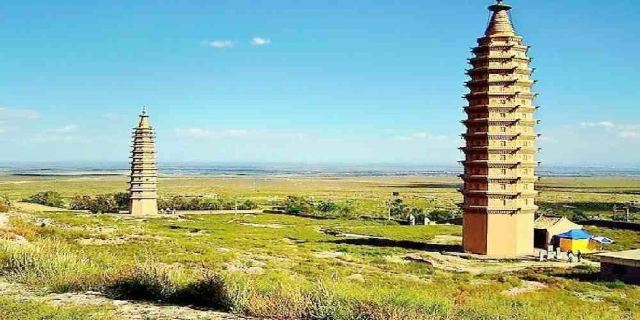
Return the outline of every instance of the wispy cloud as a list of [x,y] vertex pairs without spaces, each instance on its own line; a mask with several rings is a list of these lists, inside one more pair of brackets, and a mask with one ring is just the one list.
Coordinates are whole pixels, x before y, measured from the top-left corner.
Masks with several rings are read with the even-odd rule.
[[174,129],[176,136],[181,137],[206,137],[211,135],[211,131],[201,128],[178,128]]
[[580,127],[585,128],[613,128],[617,125],[610,121],[600,121],[598,122],[584,122],[580,123]]
[[640,132],[636,130],[630,129],[626,130],[623,130],[623,131],[619,133],[619,137],[624,138],[631,139],[635,139],[640,138]]
[[422,140],[443,141],[449,139],[449,137],[445,135],[428,133],[429,132],[416,132],[408,135],[404,135],[396,137],[397,139],[402,140]]
[[29,109],[16,108],[0,107],[0,119],[19,120],[32,120],[40,118],[39,113],[33,110]]
[[51,132],[56,133],[62,134],[63,133],[68,133],[75,132],[78,128],[78,126],[74,125],[68,125],[61,127],[52,129]]
[[[635,139],[640,138],[640,124],[625,124],[617,123],[610,121],[596,121],[594,122],[581,122],[578,127],[584,129],[598,129],[603,130],[609,133],[610,135],[613,134],[618,138],[629,139]],[[567,128],[575,128],[575,126],[567,126]]]
[[224,137],[237,137],[244,136],[248,134],[248,131],[243,129],[227,129],[229,130],[224,130],[217,133],[217,136]]
[[34,143],[95,143],[95,141],[83,136],[66,133],[52,133],[49,132],[35,135],[31,140]]
[[251,41],[251,45],[256,46],[262,46],[271,44],[271,40],[269,39],[264,38],[260,37],[253,37]]
[[230,40],[212,40],[210,41],[204,41],[202,44],[213,48],[220,49],[230,48],[234,46],[234,42]]
[[193,128],[176,128],[174,131],[176,136],[186,138],[202,138],[206,137],[227,138],[239,137],[247,135],[249,132],[243,129],[229,129],[217,131],[207,129],[203,128],[191,127]]
[[102,117],[108,120],[115,121],[119,121],[124,119],[125,118],[124,115],[117,113],[109,112],[111,113],[106,113],[102,115]]

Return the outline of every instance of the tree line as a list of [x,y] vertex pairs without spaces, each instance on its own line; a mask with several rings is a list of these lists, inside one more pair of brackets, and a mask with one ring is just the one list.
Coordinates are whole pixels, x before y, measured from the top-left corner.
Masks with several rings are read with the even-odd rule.
[[[286,213],[296,215],[310,215],[322,217],[356,218],[359,213],[357,209],[357,205],[354,200],[336,201],[326,199],[316,200],[307,197],[297,196],[289,196],[280,203],[280,209]],[[423,221],[427,217],[430,221],[439,222],[462,217],[459,212],[448,210],[430,210],[423,208],[412,207],[405,204],[402,199],[395,199],[387,203],[387,215],[394,219],[405,220],[411,215],[415,217],[417,221]]]
[[[71,198],[67,203],[64,198],[60,193],[53,191],[46,191],[37,193],[23,200],[25,202],[33,203],[60,208],[67,208],[73,210],[86,210],[93,213],[115,213],[128,210],[129,204],[129,194],[124,192],[98,195],[94,196],[86,195],[78,195]],[[186,211],[193,210],[252,210],[258,208],[258,204],[253,201],[248,199],[239,201],[218,198],[196,197],[174,196],[172,197],[158,198],[158,206],[159,210],[182,210]],[[1,200],[0,202],[0,209],[2,209]]]

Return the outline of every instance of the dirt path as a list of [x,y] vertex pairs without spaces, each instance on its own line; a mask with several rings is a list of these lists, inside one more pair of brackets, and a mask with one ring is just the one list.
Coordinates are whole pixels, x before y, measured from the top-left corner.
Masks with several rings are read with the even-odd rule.
[[68,210],[61,208],[51,207],[38,204],[23,202],[14,202],[13,204],[14,210],[18,211],[19,212],[27,212],[31,213],[38,212],[51,212],[68,211]]
[[438,252],[425,252],[407,255],[406,259],[412,261],[426,263],[436,268],[447,271],[468,273],[476,275],[483,274],[496,274],[508,272],[513,272],[535,267],[538,268],[572,268],[580,264],[587,265],[597,266],[597,263],[585,260],[580,263],[569,263],[565,261],[549,261],[541,262],[528,260],[514,261],[486,260],[482,260],[466,259],[459,256],[443,254]]
[[97,292],[48,294],[37,291],[20,284],[6,282],[4,279],[0,279],[0,296],[2,296],[24,301],[24,300],[48,303],[55,306],[82,306],[103,307],[109,310],[118,318],[130,320],[146,320],[150,319],[159,320],[249,320],[253,318],[242,317],[226,313],[211,311],[206,311],[198,310],[187,307],[167,305],[159,305],[134,301],[116,300],[110,299]]

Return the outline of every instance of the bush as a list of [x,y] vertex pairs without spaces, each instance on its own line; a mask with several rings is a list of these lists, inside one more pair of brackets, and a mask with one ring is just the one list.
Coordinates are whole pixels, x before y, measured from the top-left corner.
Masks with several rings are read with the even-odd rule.
[[131,270],[127,271],[108,285],[106,289],[109,296],[120,299],[144,300],[149,301],[166,301],[174,297],[177,291],[177,287],[170,279],[169,271],[165,268],[159,266],[149,265],[138,266]]
[[338,210],[338,205],[334,202],[330,200],[320,200],[315,206],[316,210],[322,213],[329,213]]
[[589,218],[585,212],[578,210],[574,210],[572,213],[571,217],[570,219],[575,222],[577,222],[589,220]]
[[6,212],[10,211],[11,207],[11,203],[9,199],[5,197],[1,196],[0,197],[0,212]]
[[99,195],[94,198],[87,195],[73,197],[69,204],[69,208],[73,210],[87,210],[93,213],[117,213],[121,210],[128,210],[129,202],[129,197],[128,193],[118,193],[114,194]]
[[337,212],[339,216],[344,217],[349,217],[353,216],[356,210],[356,204],[354,200],[348,200],[344,202],[337,205]]
[[128,210],[129,208],[129,202],[130,198],[128,193],[126,192],[119,192],[121,193],[117,193],[112,196],[116,206],[119,210]]
[[119,213],[119,208],[117,203],[113,196],[105,195],[100,195],[91,201],[89,208],[90,213]]
[[158,200],[158,206],[160,210],[167,210],[165,209],[174,210],[183,210],[187,211],[192,210],[232,210],[236,209],[236,204],[238,210],[252,210],[258,208],[258,204],[249,199],[240,202],[232,201],[225,201],[221,199],[217,199],[200,197],[190,198],[182,196],[175,196],[170,198],[162,198]]
[[238,210],[253,210],[258,208],[258,204],[253,201],[249,199],[248,199],[238,204]]
[[91,206],[93,200],[91,196],[85,195],[81,196],[74,196],[71,200],[69,204],[69,208],[72,210],[89,210]]
[[303,197],[295,196],[288,196],[285,200],[283,204],[284,209],[286,213],[293,214],[305,213],[309,213],[313,212],[313,205],[310,200]]
[[176,301],[185,304],[187,304],[227,311],[232,307],[228,299],[227,287],[226,287],[224,278],[218,274],[207,273],[198,281],[190,283],[176,293],[175,297]]
[[456,217],[452,212],[444,210],[436,210],[429,212],[428,217],[431,221],[441,222],[446,220],[453,219]]
[[57,207],[61,208],[64,207],[64,202],[62,197],[60,193],[53,191],[46,191],[44,192],[39,192],[24,200],[26,202],[38,204],[53,207]]
[[407,208],[402,199],[398,198],[392,201],[389,205],[390,214],[393,216],[400,217],[404,215]]

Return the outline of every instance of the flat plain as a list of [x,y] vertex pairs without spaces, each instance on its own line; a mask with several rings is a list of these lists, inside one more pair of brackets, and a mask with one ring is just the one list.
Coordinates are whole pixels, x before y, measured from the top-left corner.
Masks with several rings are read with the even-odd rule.
[[[3,214],[0,260],[2,267],[0,319],[215,319],[240,316],[285,319],[634,319],[640,318],[640,287],[599,280],[596,260],[588,258],[580,263],[503,260],[481,261],[446,253],[460,245],[461,227],[454,225],[407,226],[385,220],[390,193],[398,191],[407,205],[425,210],[454,210],[461,197],[456,190],[460,180],[449,177],[402,176],[368,177],[299,176],[229,176],[225,177],[164,177],[159,181],[160,196],[216,197],[256,201],[263,210],[275,206],[288,196],[349,203],[355,212],[343,218],[307,217],[280,214],[226,213],[181,214],[156,218],[137,218],[115,214],[89,214],[20,204],[14,212]],[[539,185],[541,209],[571,216],[579,212],[588,217],[611,218],[610,205],[640,200],[640,178],[543,178]],[[16,202],[40,191],[57,191],[68,199],[78,195],[94,195],[126,191],[126,177],[36,177],[0,176],[0,193]],[[618,242],[608,250],[640,248],[640,232],[587,227],[591,233],[612,237]]]

